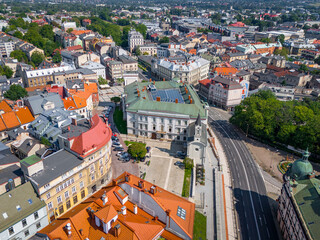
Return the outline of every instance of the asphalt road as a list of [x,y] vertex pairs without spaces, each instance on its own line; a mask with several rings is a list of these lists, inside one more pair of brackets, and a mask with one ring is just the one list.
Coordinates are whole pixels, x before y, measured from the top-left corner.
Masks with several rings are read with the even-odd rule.
[[227,158],[233,181],[234,193],[235,208],[238,214],[238,218],[240,239],[250,239],[254,240],[267,239],[277,240],[278,236],[266,193],[266,189],[260,170],[237,132],[234,128],[228,121],[229,115],[225,112],[210,107],[209,114],[209,124],[211,125],[223,147]]

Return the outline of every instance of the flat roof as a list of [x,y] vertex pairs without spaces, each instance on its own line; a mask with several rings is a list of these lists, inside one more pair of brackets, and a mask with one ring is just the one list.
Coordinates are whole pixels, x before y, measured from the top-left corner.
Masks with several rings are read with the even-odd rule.
[[32,155],[20,161],[20,163],[21,163],[27,166],[30,166],[42,160],[41,159],[41,158],[35,155]]

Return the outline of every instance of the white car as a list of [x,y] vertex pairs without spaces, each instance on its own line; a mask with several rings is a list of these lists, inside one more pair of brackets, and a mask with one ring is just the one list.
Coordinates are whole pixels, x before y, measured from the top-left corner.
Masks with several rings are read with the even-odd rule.
[[122,154],[123,153],[119,151],[116,155],[116,156],[120,157]]

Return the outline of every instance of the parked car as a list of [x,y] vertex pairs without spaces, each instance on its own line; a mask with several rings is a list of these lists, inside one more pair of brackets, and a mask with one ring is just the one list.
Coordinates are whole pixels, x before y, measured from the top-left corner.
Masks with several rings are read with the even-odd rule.
[[151,148],[152,147],[148,146],[146,148],[148,154],[150,152]]
[[124,151],[124,149],[125,148],[121,147],[118,146],[113,149],[116,151]]
[[176,166],[180,166],[178,167],[183,166],[184,166],[184,163],[179,161],[177,161],[173,164]]
[[112,141],[112,145],[120,146],[121,145],[119,141]]
[[114,141],[118,142],[119,141],[118,137],[114,136],[111,137],[112,141]]
[[140,159],[141,162],[145,162],[146,157],[144,157]]

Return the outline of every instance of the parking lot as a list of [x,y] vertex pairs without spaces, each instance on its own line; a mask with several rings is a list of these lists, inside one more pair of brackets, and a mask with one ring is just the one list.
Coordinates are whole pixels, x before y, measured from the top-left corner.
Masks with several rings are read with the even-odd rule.
[[[145,141],[147,145],[151,147],[151,152],[150,150],[151,157],[146,159],[146,161],[138,163],[140,175],[146,172],[145,180],[154,183],[163,188],[178,195],[181,195],[182,191],[184,175],[184,171],[183,167],[175,166],[174,163],[178,161],[182,162],[183,160],[176,157],[176,151],[182,151],[183,149],[182,145],[177,144],[173,144],[169,142],[163,142],[155,140],[147,139],[142,139],[138,138],[139,141],[143,142]],[[123,140],[131,140],[136,141],[137,139],[128,137],[126,135],[122,135]],[[148,167],[147,163],[150,159],[150,164]]]

